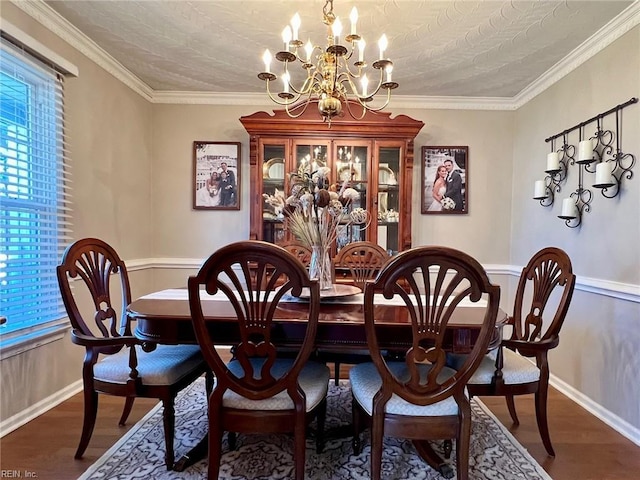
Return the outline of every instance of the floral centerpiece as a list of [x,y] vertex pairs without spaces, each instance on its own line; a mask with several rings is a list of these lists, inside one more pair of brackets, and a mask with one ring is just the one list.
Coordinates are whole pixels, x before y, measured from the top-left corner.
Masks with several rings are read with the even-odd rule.
[[312,256],[309,268],[310,277],[319,279],[320,289],[330,289],[332,284],[332,268],[330,254],[331,246],[338,236],[340,228],[355,224],[361,225],[365,229],[370,223],[370,213],[361,208],[352,208],[354,202],[359,199],[360,194],[345,181],[338,190],[338,184],[330,184],[329,177],[330,171],[329,167],[321,167],[313,172],[307,172],[303,164],[298,171],[289,175],[290,195],[285,198],[284,193],[276,189],[273,195],[263,194],[266,203],[272,206],[277,214],[283,213],[288,228],[298,241],[312,250]]

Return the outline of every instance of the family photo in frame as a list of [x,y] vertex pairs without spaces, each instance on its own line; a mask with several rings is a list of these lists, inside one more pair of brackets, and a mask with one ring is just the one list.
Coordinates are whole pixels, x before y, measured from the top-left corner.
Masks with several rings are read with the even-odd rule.
[[240,210],[240,174],[241,146],[240,142],[219,142],[195,141],[193,147],[193,209],[201,209]]
[[461,214],[468,213],[468,146],[423,146],[422,151],[421,213],[426,214]]

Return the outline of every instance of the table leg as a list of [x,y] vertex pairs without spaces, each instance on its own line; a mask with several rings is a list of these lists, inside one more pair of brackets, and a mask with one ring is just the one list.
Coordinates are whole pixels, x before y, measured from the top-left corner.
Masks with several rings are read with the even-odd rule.
[[173,469],[174,471],[181,472],[187,468],[193,465],[199,461],[207,457],[208,453],[208,435],[204,435],[206,436],[186,454],[184,455],[174,464]]
[[414,440],[413,443],[419,455],[433,468],[446,478],[449,479],[454,477],[454,472],[451,466],[443,461],[443,460],[432,448],[428,441],[420,440]]

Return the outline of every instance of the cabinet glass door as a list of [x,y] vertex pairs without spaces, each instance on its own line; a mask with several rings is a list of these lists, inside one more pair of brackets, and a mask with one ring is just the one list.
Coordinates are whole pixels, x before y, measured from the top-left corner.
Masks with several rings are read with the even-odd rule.
[[321,167],[330,166],[328,163],[328,142],[319,141],[315,142],[295,143],[294,148],[295,154],[294,158],[295,172],[304,171],[302,172],[312,173]]
[[[337,190],[348,187],[355,189],[359,194],[359,198],[344,208],[346,213],[358,207],[370,211],[371,206],[369,200],[369,171],[368,167],[370,160],[370,144],[366,142],[352,142],[346,143],[337,142],[335,147],[333,167],[335,171],[336,185]],[[344,246],[349,243],[368,239],[366,225],[352,225],[340,227],[337,239],[336,246],[338,251]],[[372,221],[368,228],[376,224]]]
[[[284,143],[278,144],[263,144],[262,149],[262,177],[263,179],[262,190],[264,194],[271,195],[277,198],[282,196],[282,201],[287,196],[285,191],[286,165],[286,147]],[[262,218],[263,232],[263,240],[273,243],[281,243],[285,240],[284,235],[284,217],[282,211],[283,203],[263,199]]]
[[399,252],[399,229],[401,202],[399,186],[401,160],[401,147],[394,147],[380,146],[378,152],[377,203],[377,243],[391,254]]

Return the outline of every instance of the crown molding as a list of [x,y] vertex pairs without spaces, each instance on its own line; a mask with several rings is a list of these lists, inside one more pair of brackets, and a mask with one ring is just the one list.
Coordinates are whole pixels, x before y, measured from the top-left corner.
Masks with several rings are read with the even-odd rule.
[[512,99],[515,109],[518,109],[560,80],[622,36],[640,23],[640,2],[636,0],[628,7],[565,57],[519,93]]
[[[640,1],[635,1],[621,13],[550,69],[514,97],[456,97],[394,96],[390,102],[390,106],[396,108],[465,110],[516,110],[554,84],[640,23]],[[266,95],[259,93],[223,93],[201,92],[155,91],[137,77],[49,6],[42,0],[9,0],[15,5],[68,43],[151,103],[162,104],[183,104],[273,106]]]
[[154,91],[93,41],[54,10],[42,0],[11,0],[12,3],[88,58],[93,61],[109,73],[148,101],[153,101]]

